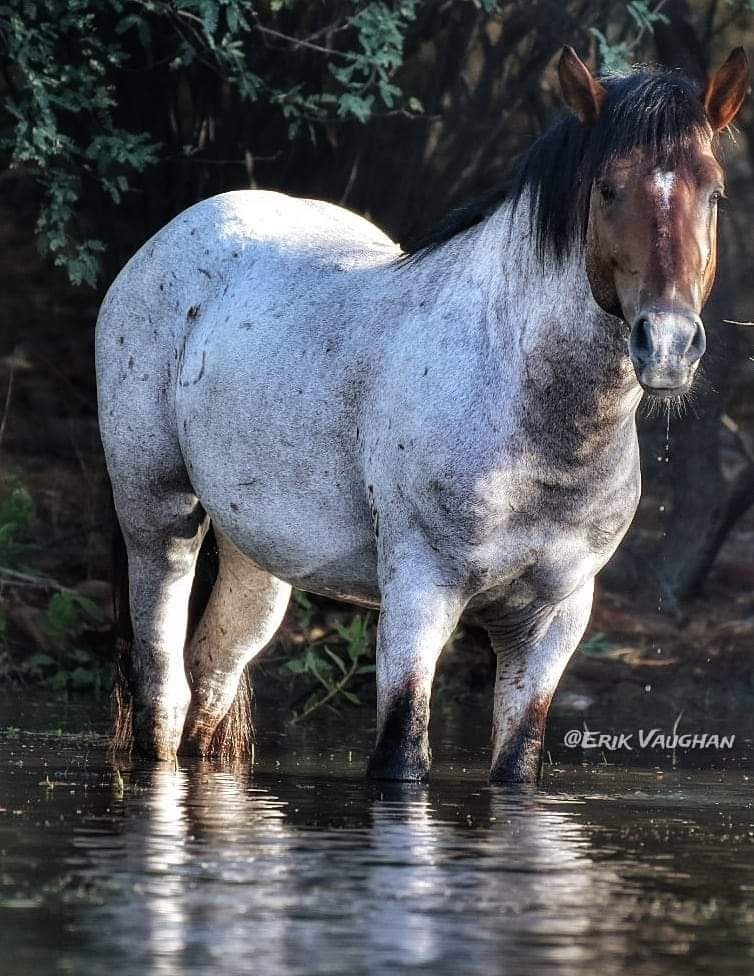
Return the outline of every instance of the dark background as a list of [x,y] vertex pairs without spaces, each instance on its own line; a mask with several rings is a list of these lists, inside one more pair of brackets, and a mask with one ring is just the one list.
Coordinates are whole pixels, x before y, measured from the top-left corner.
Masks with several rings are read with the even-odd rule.
[[[200,33],[189,38],[184,27],[221,3],[139,5],[148,33],[118,27],[134,4],[102,4],[86,31],[126,52],[126,62],[106,68],[114,100],[106,118],[88,110],[58,111],[57,124],[76,144],[98,125],[149,135],[156,159],[140,168],[121,164],[131,187],[116,201],[103,189],[101,168],[76,158],[19,159],[16,105],[37,71],[23,60],[11,20],[1,14],[0,206],[0,681],[50,681],[63,692],[107,685],[98,668],[111,657],[113,643],[108,614],[111,509],[98,436],[92,351],[94,320],[105,288],[133,251],[176,213],[210,194],[251,185],[330,200],[366,215],[401,242],[409,241],[452,208],[499,184],[513,161],[561,110],[554,68],[562,43],[569,43],[598,70],[621,60],[681,67],[700,82],[741,42],[754,54],[754,15],[748,3],[707,0],[663,3],[535,2],[422,2],[409,3],[248,3],[249,27],[241,36],[240,61],[266,88],[249,99]],[[722,250],[718,282],[706,312],[708,350],[695,397],[682,416],[642,410],[640,421],[645,489],[641,509],[620,551],[603,575],[580,671],[599,681],[594,662],[620,661],[621,676],[643,687],[650,668],[752,684],[749,650],[754,632],[754,500],[753,331],[724,321],[754,319],[750,221],[753,205],[754,106],[749,99],[727,144],[729,198],[721,213]],[[385,28],[398,21],[400,64],[367,68],[345,85],[332,72],[365,44],[352,18],[366,7]],[[50,72],[63,78],[82,56],[74,25],[55,26],[62,4],[11,3],[27,28],[44,22],[52,32]],[[313,608],[295,604],[271,661],[284,660],[295,646],[322,637],[351,612],[316,600]],[[77,198],[54,264],[36,223],[48,203],[58,164],[77,181]],[[466,631],[454,644],[445,670],[471,683],[488,678],[489,657],[480,635]],[[68,248],[89,237],[105,243],[96,285],[72,285],[64,267]],[[364,121],[343,110],[343,92],[368,100]],[[383,75],[399,90],[388,105],[378,94]],[[176,53],[192,43],[199,54],[176,65]],[[212,37],[222,38],[222,18]]]

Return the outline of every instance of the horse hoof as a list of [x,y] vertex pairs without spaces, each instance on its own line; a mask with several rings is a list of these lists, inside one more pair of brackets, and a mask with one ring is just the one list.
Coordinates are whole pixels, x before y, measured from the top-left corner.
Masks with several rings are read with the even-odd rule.
[[371,780],[396,781],[403,782],[420,782],[428,778],[430,769],[429,757],[415,756],[411,757],[389,756],[376,753],[370,758],[367,769],[367,777]]
[[184,735],[178,751],[181,756],[197,758],[206,758],[211,754],[212,734],[202,733],[196,733],[198,734]]
[[517,756],[503,758],[495,762],[490,770],[489,779],[490,784],[497,785],[537,785],[541,779],[541,774],[539,757],[534,758]]
[[142,757],[162,761],[173,761],[176,757],[180,740],[182,724],[176,721],[177,717],[162,710],[150,707],[135,708],[133,719],[133,738],[135,751]]
[[206,708],[198,707],[192,704],[187,715],[183,730],[179,751],[180,755],[203,758],[208,757],[212,752],[213,737],[222,719],[222,715],[217,716]]

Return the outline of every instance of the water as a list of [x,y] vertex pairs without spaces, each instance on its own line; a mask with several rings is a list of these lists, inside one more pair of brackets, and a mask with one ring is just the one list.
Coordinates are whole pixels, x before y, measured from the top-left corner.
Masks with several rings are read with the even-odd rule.
[[368,732],[354,736],[314,727],[260,736],[256,773],[193,761],[177,767],[135,762],[115,773],[99,735],[6,731],[0,737],[0,970],[7,976],[33,974],[112,974],[263,973],[267,976],[411,973],[456,974],[609,974],[751,973],[754,954],[754,836],[750,783],[745,772],[677,772],[565,764],[549,769],[544,789],[489,788],[477,747],[455,746],[457,727],[440,736],[444,757],[430,786],[370,785],[360,778]]

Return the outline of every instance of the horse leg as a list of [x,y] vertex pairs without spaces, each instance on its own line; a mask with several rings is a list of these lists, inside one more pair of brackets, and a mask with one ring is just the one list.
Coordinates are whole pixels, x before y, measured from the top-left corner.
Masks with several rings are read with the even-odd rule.
[[219,553],[219,573],[200,623],[187,648],[185,665],[191,688],[191,702],[186,719],[180,752],[184,754],[197,755],[220,754],[223,758],[238,757],[248,751],[250,722],[247,685],[239,685],[245,667],[271,640],[283,619],[291,591],[290,585],[256,567],[216,530]]
[[137,750],[145,756],[161,759],[175,758],[190,695],[184,671],[183,654],[187,625],[188,605],[196,560],[206,526],[204,512],[193,493],[169,492],[139,505],[115,491],[116,508],[125,539],[128,562],[129,593],[133,638],[127,670],[131,696],[133,737]]
[[[487,620],[485,624],[497,659],[493,717],[493,754],[490,778],[491,782],[536,783],[540,776],[542,747],[549,706],[563,672],[585,631],[591,611],[594,580],[590,581],[558,605],[544,632],[537,634],[533,641],[510,641],[511,632],[503,616],[499,621]],[[532,630],[537,633],[536,622]]]
[[428,735],[430,694],[437,660],[442,649],[457,625],[465,601],[455,589],[438,586],[437,580],[416,574],[414,567],[407,567],[408,572],[389,572],[383,575],[390,581],[383,585],[377,637],[377,736],[375,749],[370,759],[367,773],[370,778],[407,781],[420,780],[428,774],[430,763]]

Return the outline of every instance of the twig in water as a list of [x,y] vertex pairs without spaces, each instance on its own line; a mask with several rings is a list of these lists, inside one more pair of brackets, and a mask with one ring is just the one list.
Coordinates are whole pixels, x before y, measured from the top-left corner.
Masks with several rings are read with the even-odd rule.
[[9,376],[3,412],[2,418],[0,421],[0,456],[2,453],[2,444],[10,408],[12,394],[14,371],[14,367],[11,365]]
[[681,710],[676,718],[672,729],[672,733],[674,737],[674,744],[672,752],[672,767],[676,768],[677,759],[675,738],[676,736],[678,727],[682,716],[683,716],[685,709],[681,709]]

